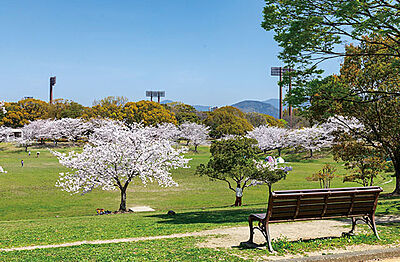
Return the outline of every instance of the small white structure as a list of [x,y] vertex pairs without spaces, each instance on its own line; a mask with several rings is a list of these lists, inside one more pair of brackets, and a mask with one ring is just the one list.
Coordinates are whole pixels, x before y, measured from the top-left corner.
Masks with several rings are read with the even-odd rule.
[[136,212],[147,212],[156,211],[152,208],[147,206],[135,206],[137,207],[133,207],[129,208],[129,211]]
[[9,128],[11,129],[8,129],[6,133],[6,137],[5,139],[7,142],[14,141],[14,140],[23,138],[23,131],[20,129],[15,129]]
[[278,164],[280,164],[285,163],[284,159],[282,157],[278,157],[276,160]]

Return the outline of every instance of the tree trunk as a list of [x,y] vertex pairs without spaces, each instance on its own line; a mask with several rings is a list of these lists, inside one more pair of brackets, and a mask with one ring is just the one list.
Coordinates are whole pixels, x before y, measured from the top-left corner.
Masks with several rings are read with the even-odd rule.
[[313,151],[314,150],[310,149],[310,158],[314,157],[313,156]]
[[400,153],[395,152],[395,153],[392,154],[392,162],[394,167],[395,173],[395,188],[393,192],[390,194],[395,195],[400,195]]
[[280,158],[281,154],[281,148],[278,148],[278,155]]
[[193,146],[195,147],[194,151],[197,153],[198,153],[197,149],[198,145],[196,144]]
[[124,188],[119,190],[121,190],[121,201],[119,211],[123,211],[123,212],[127,211],[126,206],[126,189]]

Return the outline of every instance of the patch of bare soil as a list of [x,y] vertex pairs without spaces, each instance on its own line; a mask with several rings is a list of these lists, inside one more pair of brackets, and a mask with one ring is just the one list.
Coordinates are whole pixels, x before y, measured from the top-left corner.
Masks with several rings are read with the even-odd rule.
[[[284,238],[290,241],[312,239],[324,237],[340,237],[343,232],[349,231],[349,228],[343,228],[348,225],[348,222],[333,220],[320,220],[318,221],[297,222],[289,223],[269,224],[271,239]],[[238,246],[242,242],[249,240],[249,226],[245,227],[240,227],[220,229],[211,230],[207,231],[208,233],[212,232],[221,236],[210,237],[207,241],[199,244],[200,247],[219,248],[226,248]],[[261,233],[255,229],[254,242],[260,244],[265,243],[265,239]]]

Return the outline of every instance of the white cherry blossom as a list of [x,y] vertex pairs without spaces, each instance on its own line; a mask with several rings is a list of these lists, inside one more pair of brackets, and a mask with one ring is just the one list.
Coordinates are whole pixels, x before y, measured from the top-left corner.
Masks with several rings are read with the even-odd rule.
[[182,124],[181,124],[179,128],[180,128],[182,138],[188,141],[188,143],[193,144],[195,148],[195,152],[197,152],[197,147],[202,144],[204,145],[208,144],[208,140],[209,136],[208,137],[209,130],[210,128],[203,125],[191,122],[186,122]]
[[58,158],[60,163],[64,166],[72,170],[65,173],[60,173],[60,178],[56,185],[66,191],[72,193],[86,193],[97,187],[106,190],[110,190],[119,189],[121,193],[120,211],[126,211],[126,191],[130,183],[140,181],[145,185],[150,182],[156,182],[161,186],[178,186],[171,176],[171,169],[182,167],[186,167],[189,160],[184,158],[185,148],[176,149],[172,147],[170,140],[152,136],[152,132],[148,129],[139,124],[128,127],[113,124],[96,128],[90,137],[88,142],[84,147],[82,153],[71,152],[67,154],[52,151]]

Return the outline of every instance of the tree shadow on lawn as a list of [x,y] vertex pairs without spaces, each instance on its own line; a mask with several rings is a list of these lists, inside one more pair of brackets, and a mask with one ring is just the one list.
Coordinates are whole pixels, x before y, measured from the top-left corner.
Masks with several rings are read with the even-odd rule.
[[400,216],[400,197],[380,196],[380,201],[378,202],[378,206],[376,211],[376,215],[378,216],[389,215],[393,215]]
[[265,213],[265,208],[261,208],[259,209],[236,209],[226,210],[204,211],[197,211],[193,212],[177,213],[174,215],[163,214],[155,215],[150,215],[146,217],[154,217],[163,219],[162,221],[158,221],[157,223],[176,224],[188,224],[209,223],[216,224],[233,223],[248,222],[248,216],[253,213]]

